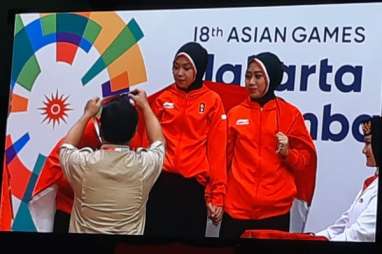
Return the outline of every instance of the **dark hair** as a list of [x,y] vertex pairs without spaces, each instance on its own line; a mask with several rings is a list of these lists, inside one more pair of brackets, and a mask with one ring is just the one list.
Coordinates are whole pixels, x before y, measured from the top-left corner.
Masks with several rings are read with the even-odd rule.
[[120,145],[128,143],[131,139],[135,133],[138,120],[138,113],[135,107],[131,104],[127,95],[118,96],[103,106],[100,120],[101,124],[100,129],[100,134],[102,139],[110,143]]

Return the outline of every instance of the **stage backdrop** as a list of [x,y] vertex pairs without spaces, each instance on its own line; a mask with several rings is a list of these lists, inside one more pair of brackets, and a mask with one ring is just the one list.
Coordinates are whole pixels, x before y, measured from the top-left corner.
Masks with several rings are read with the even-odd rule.
[[107,12],[23,14],[16,15],[11,87],[13,92],[12,111],[8,118],[5,168],[11,193],[13,216],[11,230],[38,231],[45,227],[37,224],[50,223],[52,217],[42,218],[38,205],[31,209],[32,192],[45,160],[51,149],[82,114],[84,104],[90,97],[103,96],[137,87],[144,89],[151,94],[163,88],[173,81],[171,70],[174,54],[181,45],[189,41],[197,41],[207,48],[209,53],[209,65],[206,75],[206,80],[243,85],[247,56],[266,51],[275,52],[284,63],[286,72],[281,86],[277,94],[295,105],[303,112],[307,126],[314,138],[318,153],[318,164],[315,194],[308,215],[304,231],[317,231],[332,223],[351,203],[366,177],[373,174],[373,169],[366,168],[364,155],[360,152],[363,145],[359,124],[366,115],[381,114],[382,48],[382,36],[380,28],[382,21],[382,4],[359,4],[201,9],[126,11]]

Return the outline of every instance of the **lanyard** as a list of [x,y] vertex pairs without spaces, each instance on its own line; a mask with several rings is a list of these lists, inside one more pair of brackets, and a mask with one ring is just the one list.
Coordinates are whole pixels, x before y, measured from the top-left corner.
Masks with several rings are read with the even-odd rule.
[[130,151],[130,148],[127,146],[114,146],[102,145],[101,148],[102,150],[109,151],[114,151],[119,152]]

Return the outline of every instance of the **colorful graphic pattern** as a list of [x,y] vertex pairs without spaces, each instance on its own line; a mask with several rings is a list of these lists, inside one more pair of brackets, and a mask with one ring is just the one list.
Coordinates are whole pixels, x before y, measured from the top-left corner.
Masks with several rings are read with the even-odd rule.
[[[29,110],[38,110],[43,117],[41,124],[50,124],[54,127],[62,122],[66,123],[65,119],[72,109],[67,96],[58,91],[54,93],[48,89],[43,98],[38,98],[42,101],[40,109],[31,109],[30,102],[35,83],[41,73],[46,70],[41,68],[38,54],[41,50],[50,45],[55,45],[55,62],[73,66],[79,53],[79,49],[88,54],[92,50],[96,50],[99,56],[86,70],[79,79],[82,86],[97,85],[93,80],[102,72],[106,71],[109,78],[98,84],[99,93],[104,97],[125,92],[132,86],[147,81],[146,71],[141,51],[138,43],[144,35],[136,20],[132,19],[126,24],[116,12],[83,12],[81,13],[52,13],[42,14],[26,25],[22,15],[16,15],[11,81],[12,99],[11,115],[20,113],[29,114]],[[12,209],[13,220],[7,222],[10,230],[17,231],[38,231],[28,207],[37,180],[47,156],[37,152],[34,167],[29,169],[24,162],[21,150],[26,150],[31,142],[38,142],[42,137],[32,136],[28,131],[20,137],[15,138],[11,130],[7,130],[4,168],[7,172],[10,193],[14,205]],[[22,87],[26,94],[19,94],[15,91],[17,86]]]

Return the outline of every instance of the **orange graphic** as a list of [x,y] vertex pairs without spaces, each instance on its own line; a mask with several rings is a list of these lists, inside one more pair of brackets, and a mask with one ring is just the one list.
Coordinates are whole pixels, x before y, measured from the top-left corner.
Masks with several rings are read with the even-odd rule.
[[11,112],[23,112],[28,110],[28,99],[19,95],[15,94],[12,94],[11,107]]

